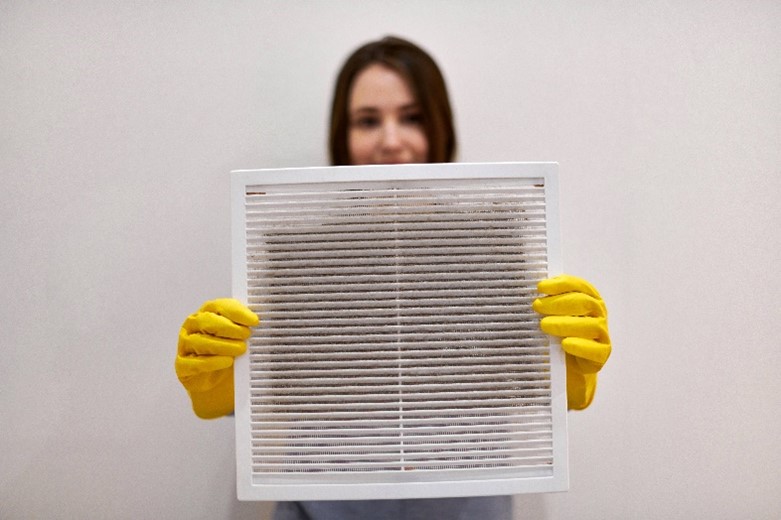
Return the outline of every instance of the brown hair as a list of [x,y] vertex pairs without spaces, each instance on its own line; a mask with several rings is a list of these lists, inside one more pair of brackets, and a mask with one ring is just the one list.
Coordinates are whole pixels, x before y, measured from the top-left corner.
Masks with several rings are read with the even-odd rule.
[[351,163],[348,143],[349,115],[349,97],[352,84],[356,76],[369,65],[377,63],[387,66],[401,75],[409,84],[422,112],[422,122],[429,146],[428,162],[453,162],[456,148],[456,140],[451,108],[444,79],[435,61],[424,51],[413,43],[396,37],[389,36],[380,40],[367,43],[359,48],[348,57],[337,77],[332,104],[329,140],[329,149],[332,165],[347,165]]

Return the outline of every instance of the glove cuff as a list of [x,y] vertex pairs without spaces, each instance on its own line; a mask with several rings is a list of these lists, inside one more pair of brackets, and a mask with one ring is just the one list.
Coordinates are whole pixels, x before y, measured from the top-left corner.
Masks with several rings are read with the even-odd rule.
[[225,377],[218,385],[211,389],[206,391],[188,391],[191,400],[194,413],[201,419],[213,419],[234,413],[234,383],[232,370],[231,369],[229,377]]
[[568,409],[573,410],[584,410],[591,404],[594,398],[597,384],[597,373],[584,373],[577,369],[577,360],[567,355],[567,387]]

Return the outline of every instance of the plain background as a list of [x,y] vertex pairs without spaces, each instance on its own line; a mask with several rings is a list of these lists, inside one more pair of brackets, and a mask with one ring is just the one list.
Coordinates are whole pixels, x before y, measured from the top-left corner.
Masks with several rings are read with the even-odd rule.
[[0,518],[266,519],[272,505],[238,502],[235,497],[233,420],[198,421],[172,370],[177,333],[184,318],[204,301],[230,292],[229,173],[231,169],[324,165],[326,123],[333,78],[344,57],[360,43],[391,33],[413,39],[431,52],[445,71],[456,113],[461,161],[551,160],[560,162],[564,270],[590,279],[609,303],[614,353],[603,372],[596,401],[588,411],[569,414],[571,487],[567,493],[518,497],[515,506],[517,519],[772,519],[781,514],[781,396],[779,324],[781,320],[781,3],[774,1],[313,1],[197,2],[0,1],[0,293],[2,312],[0,375]]

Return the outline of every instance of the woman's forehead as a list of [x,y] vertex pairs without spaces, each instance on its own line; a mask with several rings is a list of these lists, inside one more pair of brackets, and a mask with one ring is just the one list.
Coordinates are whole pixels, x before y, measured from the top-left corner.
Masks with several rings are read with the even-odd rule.
[[397,71],[385,65],[375,63],[368,66],[356,75],[350,92],[349,101],[350,110],[355,110],[367,107],[372,108],[396,108],[415,104],[416,100],[412,90],[404,77]]

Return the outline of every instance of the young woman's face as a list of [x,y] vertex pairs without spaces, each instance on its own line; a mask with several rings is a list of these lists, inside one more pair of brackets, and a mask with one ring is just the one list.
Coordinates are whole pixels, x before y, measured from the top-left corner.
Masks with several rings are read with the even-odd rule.
[[348,102],[349,122],[348,141],[351,163],[354,165],[377,164],[425,163],[428,157],[428,142],[422,123],[422,112],[406,81],[395,71],[383,65],[373,63],[359,73],[354,81]]

